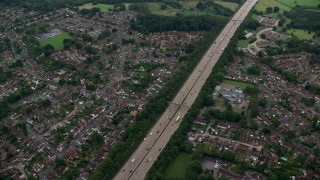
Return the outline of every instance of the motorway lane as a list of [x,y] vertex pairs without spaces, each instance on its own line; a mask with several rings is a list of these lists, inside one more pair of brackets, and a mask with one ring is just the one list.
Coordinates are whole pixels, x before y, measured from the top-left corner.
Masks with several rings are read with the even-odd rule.
[[[187,112],[189,108],[195,100],[205,81],[209,76],[215,64],[228,44],[232,36],[253,6],[258,0],[248,0],[228,23],[204,56],[174,99],[173,101],[148,134],[145,141],[143,141],[119,172],[114,179],[118,180],[131,179],[135,179],[139,180],[144,178],[146,174],[151,167],[154,161],[174,133],[178,128],[181,120]],[[180,116],[180,120],[175,123],[177,116]],[[132,159],[136,159],[135,162],[131,163]],[[183,104],[180,107],[179,104]],[[151,131],[153,135],[150,135]],[[169,120],[166,118],[169,117]],[[155,132],[159,131],[159,133]]]

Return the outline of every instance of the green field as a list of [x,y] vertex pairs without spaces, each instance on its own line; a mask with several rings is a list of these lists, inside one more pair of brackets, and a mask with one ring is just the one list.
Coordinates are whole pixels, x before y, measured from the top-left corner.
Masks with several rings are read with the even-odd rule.
[[228,79],[224,79],[222,83],[224,84],[233,85],[242,89],[243,90],[247,88],[245,87],[255,87],[255,85],[250,83],[236,81]]
[[47,44],[51,44],[54,48],[56,50],[62,50],[64,48],[63,44],[63,40],[66,39],[68,39],[72,37],[67,33],[62,33],[64,34],[57,35],[57,36],[46,39],[40,41],[40,47],[43,47],[47,45]]
[[235,10],[240,6],[236,3],[231,2],[219,1],[214,1],[215,3],[220,5],[233,11],[237,11]]
[[281,2],[286,5],[291,7],[295,7],[296,5],[303,6],[312,7],[316,7],[320,4],[320,0],[279,0],[277,1]]
[[[112,12],[112,10],[114,7],[114,5],[108,4],[101,4],[93,5],[92,3],[88,3],[86,4],[85,4],[81,6],[79,6],[79,7],[80,10],[85,9],[91,9],[97,7],[95,8],[100,8],[100,11],[103,12]],[[129,3],[125,3],[126,9],[128,9]]]
[[287,29],[287,34],[289,34],[290,36],[291,33],[297,37],[297,38],[302,40],[304,39],[308,39],[306,40],[312,39],[315,34],[314,32],[311,32],[309,35],[308,31],[299,29],[289,29],[288,31]]
[[92,3],[89,3],[85,4],[81,6],[79,6],[79,8],[80,10],[85,9],[91,9],[97,7],[95,8],[100,8],[101,12],[107,12],[110,10],[108,9],[113,9],[114,5],[102,4],[93,5]]
[[188,163],[191,159],[191,157],[186,153],[181,153],[170,163],[165,172],[165,176],[168,178],[179,179],[185,179],[185,176]]

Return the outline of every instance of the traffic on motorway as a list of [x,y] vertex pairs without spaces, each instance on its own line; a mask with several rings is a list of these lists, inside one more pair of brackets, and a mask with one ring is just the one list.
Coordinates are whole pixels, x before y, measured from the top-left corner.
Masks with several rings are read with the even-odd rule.
[[206,53],[196,67],[168,107],[135,151],[114,178],[116,180],[122,180],[126,179],[139,180],[143,179],[154,162],[173,134],[178,128],[181,121],[195,100],[206,80],[211,73],[213,68],[231,39],[237,29],[253,7],[257,2],[259,0],[247,0],[242,6],[224,28]]

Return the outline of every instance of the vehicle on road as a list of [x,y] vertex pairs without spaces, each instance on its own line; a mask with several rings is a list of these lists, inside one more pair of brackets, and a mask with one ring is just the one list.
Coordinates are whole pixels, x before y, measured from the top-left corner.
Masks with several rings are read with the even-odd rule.
[[135,159],[133,158],[130,163],[133,164],[135,161]]
[[176,119],[176,122],[178,122],[180,118],[180,117],[179,115]]

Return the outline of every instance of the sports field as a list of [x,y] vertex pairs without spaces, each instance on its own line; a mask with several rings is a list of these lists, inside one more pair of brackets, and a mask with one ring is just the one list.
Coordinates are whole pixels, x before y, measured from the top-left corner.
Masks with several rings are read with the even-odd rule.
[[64,33],[59,35],[46,39],[40,41],[40,47],[43,47],[47,45],[47,44],[51,44],[53,46],[55,50],[62,50],[64,48],[63,44],[63,40],[66,39],[72,38],[71,37],[68,33]]
[[181,153],[170,163],[165,172],[165,176],[168,178],[173,179],[185,179],[185,176],[188,163],[191,159],[191,157],[186,153]]

